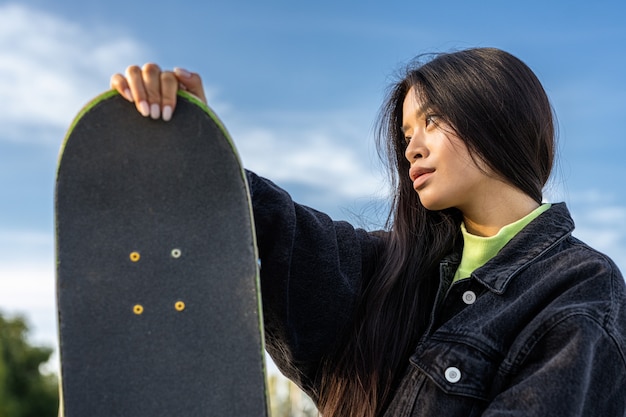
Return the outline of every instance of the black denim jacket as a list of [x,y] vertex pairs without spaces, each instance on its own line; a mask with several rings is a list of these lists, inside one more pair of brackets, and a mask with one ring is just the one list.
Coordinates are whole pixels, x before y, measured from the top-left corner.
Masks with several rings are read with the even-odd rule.
[[[610,259],[571,236],[574,224],[564,204],[555,204],[526,227],[489,262],[474,272],[469,279],[450,285],[461,254],[453,253],[441,263],[439,290],[428,330],[419,341],[407,365],[406,371],[384,417],[405,416],[626,416],[626,289],[623,277]],[[369,279],[381,242],[376,236],[342,222],[334,222],[322,213],[293,203],[287,193],[268,181],[248,172],[262,266],[261,275],[267,349],[282,372],[297,383],[315,400],[320,362],[350,318],[364,280]]]

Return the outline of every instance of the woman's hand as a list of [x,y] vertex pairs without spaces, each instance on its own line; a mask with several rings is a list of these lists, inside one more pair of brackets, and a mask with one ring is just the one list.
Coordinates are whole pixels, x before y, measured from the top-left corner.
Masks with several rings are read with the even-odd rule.
[[170,120],[176,105],[177,92],[180,88],[194,95],[203,102],[207,103],[201,79],[199,75],[177,67],[172,71],[162,71],[160,67],[153,63],[148,63],[141,67],[134,65],[128,67],[124,75],[118,73],[111,76],[111,88],[116,90],[129,101],[134,103],[138,111],[145,117],[149,116],[154,119],[162,118],[165,122]]

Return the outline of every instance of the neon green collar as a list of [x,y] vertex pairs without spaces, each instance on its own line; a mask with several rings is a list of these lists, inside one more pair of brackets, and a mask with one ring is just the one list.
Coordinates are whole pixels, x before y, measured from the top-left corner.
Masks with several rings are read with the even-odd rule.
[[491,259],[518,233],[527,225],[541,214],[550,208],[552,204],[542,204],[535,210],[519,220],[503,227],[499,231],[496,235],[489,237],[483,237],[470,234],[462,222],[461,227],[464,243],[461,262],[455,274],[453,282],[470,277],[472,272],[481,267]]

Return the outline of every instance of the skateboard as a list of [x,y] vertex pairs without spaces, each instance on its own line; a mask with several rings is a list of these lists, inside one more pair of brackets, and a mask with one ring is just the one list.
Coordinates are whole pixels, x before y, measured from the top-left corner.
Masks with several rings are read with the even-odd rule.
[[175,114],[169,123],[142,117],[129,102],[113,91],[100,95],[83,108],[71,126],[62,145],[56,181],[55,212],[57,272],[57,301],[61,371],[62,414],[66,417],[103,417],[208,416],[267,417],[268,413],[257,253],[247,181],[236,150],[223,124],[209,108],[189,94],[180,91]]

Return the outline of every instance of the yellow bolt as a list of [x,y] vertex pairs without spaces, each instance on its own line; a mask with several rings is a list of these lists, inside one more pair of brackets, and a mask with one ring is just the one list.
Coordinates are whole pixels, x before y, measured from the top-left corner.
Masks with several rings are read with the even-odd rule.
[[185,303],[183,301],[179,301],[175,303],[175,309],[180,312],[181,310],[182,312],[185,308]]
[[141,315],[143,313],[144,309],[142,305],[141,305],[138,304],[133,307],[133,312],[137,315]]
[[132,262],[137,262],[139,261],[141,256],[140,256],[139,252],[132,252],[129,257]]

